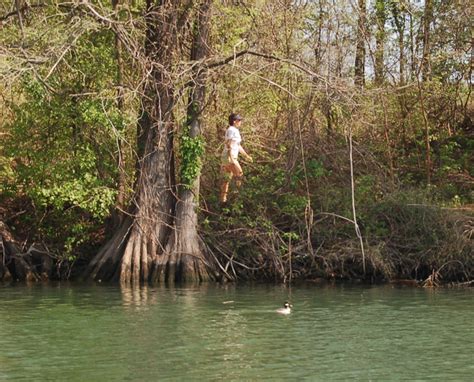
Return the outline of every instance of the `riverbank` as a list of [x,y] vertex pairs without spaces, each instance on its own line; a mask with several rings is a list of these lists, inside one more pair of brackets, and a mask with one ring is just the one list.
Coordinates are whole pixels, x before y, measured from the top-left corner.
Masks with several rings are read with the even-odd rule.
[[[251,281],[286,283],[305,281],[321,284],[336,282],[389,283],[396,285],[432,287],[457,285],[471,286],[474,278],[473,212],[470,208],[457,209],[420,205],[407,205],[388,200],[368,210],[360,221],[363,237],[362,248],[352,224],[331,214],[315,214],[311,231],[307,233],[305,224],[298,227],[294,225],[292,231],[268,223],[260,217],[254,220],[231,209],[214,221],[209,220],[209,215],[204,217],[207,223],[201,234],[208,251],[214,260],[212,272],[215,280],[220,282]],[[25,237],[18,238],[6,224],[2,223],[1,230],[3,244],[0,259],[0,280],[25,280],[32,281],[80,279],[92,256],[100,249],[100,245],[106,238],[103,231],[97,231],[85,245],[80,246],[74,256],[65,257],[49,250],[50,246],[32,241]],[[15,232],[25,232],[25,227],[16,227]]]
[[379,202],[368,204],[359,208],[358,227],[361,239],[357,234],[353,221],[333,213],[314,213],[310,227],[307,220],[294,216],[290,221],[281,215],[276,218],[258,214],[259,208],[246,207],[229,211],[226,217],[211,221],[203,233],[206,241],[214,252],[219,254],[221,265],[230,279],[256,279],[288,281],[297,279],[362,280],[369,282],[400,280],[411,280],[419,284],[423,283],[435,286],[455,282],[467,282],[474,279],[474,212],[472,208],[447,208],[416,202],[405,194],[388,196]]

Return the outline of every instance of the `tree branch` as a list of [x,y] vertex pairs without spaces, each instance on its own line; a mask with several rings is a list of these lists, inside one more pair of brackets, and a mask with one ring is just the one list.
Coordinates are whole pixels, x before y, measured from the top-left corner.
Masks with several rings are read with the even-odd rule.
[[0,22],[6,21],[9,18],[17,15],[20,13],[22,13],[29,9],[34,8],[38,8],[46,6],[47,5],[43,3],[39,4],[35,4],[31,5],[27,3],[20,8],[6,14],[7,15],[0,16]]

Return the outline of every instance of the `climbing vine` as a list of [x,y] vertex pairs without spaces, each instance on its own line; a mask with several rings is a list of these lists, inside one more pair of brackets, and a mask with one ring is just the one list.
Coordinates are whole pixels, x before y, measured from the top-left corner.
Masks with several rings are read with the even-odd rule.
[[191,188],[193,183],[201,171],[202,163],[202,156],[204,152],[204,141],[202,137],[203,136],[191,137],[190,132],[190,126],[186,125],[183,129],[179,139],[179,147],[180,169],[179,173],[180,175],[180,180],[184,187]]

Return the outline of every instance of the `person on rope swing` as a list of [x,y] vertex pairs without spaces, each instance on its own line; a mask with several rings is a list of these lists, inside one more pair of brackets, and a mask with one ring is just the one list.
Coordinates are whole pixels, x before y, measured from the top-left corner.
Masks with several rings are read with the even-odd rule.
[[220,191],[220,203],[227,203],[227,196],[229,189],[230,182],[234,177],[237,188],[241,185],[243,173],[241,166],[238,161],[238,156],[240,152],[249,162],[253,162],[252,156],[248,155],[241,145],[242,140],[239,129],[242,122],[242,117],[238,114],[233,113],[229,115],[229,126],[225,134],[225,140],[221,160],[221,171],[223,179]]

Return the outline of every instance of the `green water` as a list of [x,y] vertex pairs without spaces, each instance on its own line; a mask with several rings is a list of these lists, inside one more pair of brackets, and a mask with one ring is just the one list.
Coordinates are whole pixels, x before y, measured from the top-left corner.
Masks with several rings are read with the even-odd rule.
[[[64,284],[46,285],[0,285],[0,380],[108,381],[205,380],[301,380],[320,381],[343,380],[378,381],[395,380],[442,381],[472,381],[474,374],[473,290],[431,290],[407,288],[334,286],[330,287],[306,286],[287,288],[279,286],[226,286],[152,287],[131,289],[105,285],[87,286]],[[275,311],[289,296],[295,308],[290,316],[277,315]]]

